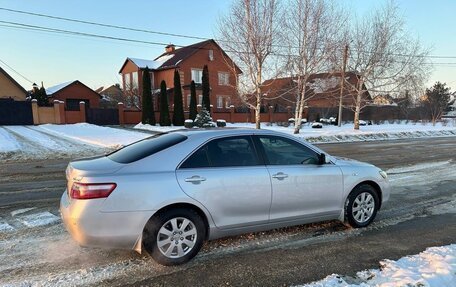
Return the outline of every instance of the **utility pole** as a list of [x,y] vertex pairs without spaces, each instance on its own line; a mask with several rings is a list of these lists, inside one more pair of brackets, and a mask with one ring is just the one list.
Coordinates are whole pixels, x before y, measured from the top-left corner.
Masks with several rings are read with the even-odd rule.
[[348,55],[348,44],[346,44],[345,47],[344,51],[343,64],[341,75],[340,90],[339,108],[338,115],[338,127],[341,127],[342,117],[342,112],[343,94],[346,68]]

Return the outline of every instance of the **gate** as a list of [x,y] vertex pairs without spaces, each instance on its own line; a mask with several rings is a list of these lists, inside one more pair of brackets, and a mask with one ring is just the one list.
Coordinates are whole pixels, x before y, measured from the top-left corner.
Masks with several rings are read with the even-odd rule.
[[0,99],[0,125],[33,125],[33,115],[32,111],[31,102],[27,101],[15,101],[12,99]]
[[118,109],[111,109],[93,108],[90,108],[86,109],[86,119],[88,123],[99,125],[119,125],[119,114]]

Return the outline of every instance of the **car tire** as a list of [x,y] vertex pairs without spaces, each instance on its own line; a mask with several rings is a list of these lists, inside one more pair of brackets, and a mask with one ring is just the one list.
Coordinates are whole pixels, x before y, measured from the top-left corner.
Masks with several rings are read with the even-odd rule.
[[187,262],[193,258],[200,250],[206,236],[206,230],[204,222],[200,215],[192,209],[176,208],[161,213],[151,218],[144,229],[143,238],[143,244],[144,248],[158,264],[169,266],[182,264]]
[[346,201],[345,208],[345,217],[350,225],[355,228],[360,228],[368,226],[375,218],[377,212],[379,207],[379,199],[378,195],[376,191],[371,185],[365,184],[361,184],[356,187],[349,195]]

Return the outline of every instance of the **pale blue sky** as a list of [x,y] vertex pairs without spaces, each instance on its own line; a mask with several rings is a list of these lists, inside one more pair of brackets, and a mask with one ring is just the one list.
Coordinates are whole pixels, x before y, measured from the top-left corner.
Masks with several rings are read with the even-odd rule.
[[[118,82],[118,72],[126,57],[148,58],[152,59],[163,52],[164,47],[160,45],[125,43],[117,41],[15,29],[3,27],[4,23],[0,23],[0,59],[30,80],[38,83],[43,81],[46,87],[72,80],[78,79],[93,88],[110,85]],[[226,13],[231,1],[219,1],[201,0],[187,1],[183,0],[163,1],[130,0],[126,1],[88,0],[71,1],[51,0],[30,1],[22,0],[0,0],[0,7],[96,22],[132,27],[149,30],[211,38],[215,36],[217,20],[220,15]],[[431,55],[456,56],[456,33],[454,16],[456,9],[456,1],[452,0],[403,0],[397,2],[404,16],[408,31],[420,39],[425,46],[432,48]],[[185,45],[200,41],[199,40],[118,30],[12,13],[0,10],[0,21],[17,22],[40,26],[149,41]],[[456,89],[456,65],[435,65],[429,84],[439,80]],[[383,3],[383,1],[348,0],[339,2],[361,14]],[[12,71],[0,61],[0,66],[6,70],[21,84],[27,89],[31,87],[30,83]],[[456,63],[456,59],[435,59],[434,62],[449,62]]]

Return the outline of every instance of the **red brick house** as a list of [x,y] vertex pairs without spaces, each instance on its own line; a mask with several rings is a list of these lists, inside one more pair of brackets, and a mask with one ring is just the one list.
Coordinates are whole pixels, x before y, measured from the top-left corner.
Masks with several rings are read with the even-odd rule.
[[49,103],[53,103],[54,100],[64,101],[66,111],[67,110],[79,110],[79,102],[84,101],[86,104],[86,108],[98,108],[100,104],[101,95],[79,81],[75,79],[75,81],[66,82],[58,85],[47,88],[46,91],[49,99]]
[[[333,108],[338,107],[340,95],[340,71],[333,73],[324,73],[312,74],[308,80],[306,94],[306,106],[310,108]],[[282,111],[289,107],[294,111],[296,99],[297,87],[296,79],[291,77],[272,79],[264,81],[261,89],[264,95],[264,106],[273,106],[276,111]],[[357,74],[353,72],[346,72],[345,76],[348,83],[344,86],[343,97],[343,106],[353,106],[356,95],[356,91],[352,88],[357,85],[359,78]],[[363,97],[365,101],[371,101],[371,96],[364,85],[363,90],[366,90]]]
[[[171,109],[173,104],[174,76],[174,72],[177,68],[180,74],[182,89],[184,109],[188,110],[190,99],[190,84],[192,80],[196,83],[197,100],[200,105],[202,100],[201,89],[201,84],[202,72],[204,65],[208,65],[209,77],[209,81],[211,89],[210,99],[215,111],[225,111],[231,105],[238,105],[238,100],[236,89],[237,76],[242,73],[241,71],[215,41],[211,39],[184,47],[178,48],[171,44],[165,47],[165,52],[156,58],[151,60],[132,58],[127,58],[124,62],[119,72],[122,78],[122,88],[126,96],[126,103],[127,107],[140,106],[142,91],[142,84],[143,72],[146,67],[150,68],[151,84],[152,90],[155,95],[159,94],[160,84],[163,79],[166,83],[168,91],[168,98]],[[154,107],[158,111],[158,96],[156,96]]]

